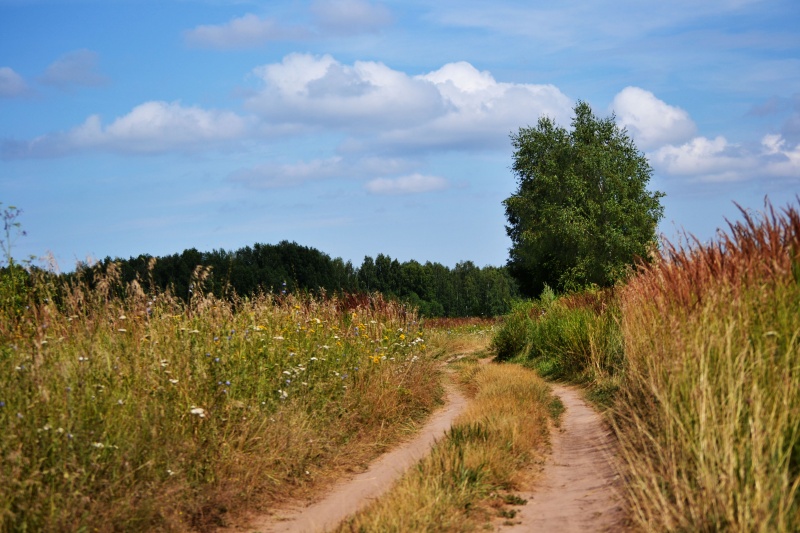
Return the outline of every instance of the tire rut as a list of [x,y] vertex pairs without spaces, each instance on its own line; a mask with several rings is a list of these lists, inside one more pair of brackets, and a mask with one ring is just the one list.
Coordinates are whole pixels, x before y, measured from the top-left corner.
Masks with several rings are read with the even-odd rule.
[[551,431],[551,443],[552,451],[534,485],[534,491],[518,494],[529,501],[519,509],[512,526],[499,529],[504,533],[538,532],[583,533],[609,531],[618,531],[624,528],[624,514],[619,486],[620,481],[614,466],[616,447],[613,435],[598,413],[589,406],[575,389],[557,384],[553,386],[553,393],[560,397],[566,409],[562,416],[561,427]]
[[422,429],[414,436],[413,440],[401,444],[393,450],[383,455],[370,465],[367,471],[335,484],[319,501],[302,504],[289,508],[283,508],[272,515],[257,518],[242,530],[252,532],[287,533],[293,532],[312,533],[327,531],[336,527],[343,521],[385,493],[402,474],[426,455],[437,440],[441,438],[450,427],[455,419],[464,409],[468,402],[464,395],[452,384],[447,384],[445,405],[434,413]]

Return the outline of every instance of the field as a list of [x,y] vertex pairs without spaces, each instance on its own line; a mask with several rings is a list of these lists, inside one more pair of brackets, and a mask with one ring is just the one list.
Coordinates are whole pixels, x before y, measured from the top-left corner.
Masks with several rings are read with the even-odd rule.
[[121,284],[113,269],[91,290],[77,281],[66,287],[45,276],[27,285],[24,299],[4,300],[0,320],[0,509],[0,531],[205,530],[224,523],[243,509],[267,508],[275,498],[297,495],[324,484],[343,470],[364,463],[408,432],[436,406],[441,394],[438,365],[429,354],[416,314],[376,296],[349,299],[263,296],[231,302],[201,294],[203,272],[197,272],[196,293],[186,306],[168,293],[146,293],[138,283]]

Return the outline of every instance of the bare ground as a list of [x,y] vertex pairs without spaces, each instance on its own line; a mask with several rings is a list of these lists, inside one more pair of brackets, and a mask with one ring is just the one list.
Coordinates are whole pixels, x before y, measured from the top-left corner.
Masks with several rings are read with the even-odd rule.
[[560,397],[566,409],[562,416],[561,427],[553,430],[551,434],[552,453],[546,461],[542,472],[537,473],[530,491],[517,494],[528,501],[526,505],[517,508],[518,514],[510,522],[514,524],[500,529],[503,533],[520,532],[539,532],[584,533],[622,530],[625,519],[619,487],[620,480],[613,466],[615,454],[615,441],[609,429],[598,414],[581,397],[577,389],[555,384],[552,392]]
[[428,453],[436,440],[441,438],[450,427],[455,418],[463,411],[467,404],[466,398],[452,385],[447,385],[446,404],[435,413],[414,439],[383,455],[370,466],[368,470],[351,478],[340,481],[320,500],[316,501],[297,502],[293,505],[278,510],[274,513],[256,518],[246,527],[237,531],[281,533],[296,532],[308,533],[323,532],[334,528],[346,518],[364,507],[387,491],[406,469],[414,465]]
[[[576,389],[554,384],[554,393],[560,397],[565,407],[560,428],[554,428],[551,439],[551,452],[541,472],[531,472],[529,490],[517,494],[528,501],[526,505],[514,508],[519,512],[513,519],[498,527],[503,532],[575,532],[584,533],[622,530],[624,521],[622,499],[618,490],[619,480],[613,467],[615,443],[610,431],[601,418],[580,396]],[[329,530],[386,492],[405,470],[420,460],[449,428],[454,420],[466,408],[467,400],[453,385],[447,387],[446,405],[436,412],[415,438],[381,457],[364,472],[336,484],[320,500],[299,502],[253,520],[245,527],[234,531],[283,533],[290,532],[316,533]]]

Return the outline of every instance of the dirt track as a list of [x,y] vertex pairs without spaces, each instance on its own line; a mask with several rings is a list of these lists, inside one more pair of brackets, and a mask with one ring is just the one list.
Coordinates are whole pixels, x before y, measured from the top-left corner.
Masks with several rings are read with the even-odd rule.
[[321,532],[331,529],[388,490],[406,469],[412,466],[426,455],[436,440],[442,437],[467,404],[466,398],[453,386],[448,386],[445,406],[436,412],[413,440],[382,456],[363,473],[338,483],[321,501],[301,503],[292,508],[284,509],[272,516],[263,517],[253,522],[246,530],[251,531],[282,533],[290,532],[305,533]]
[[[580,532],[619,531],[623,515],[617,488],[617,477],[611,464],[614,452],[614,440],[599,415],[585,403],[575,389],[554,385],[554,393],[560,397],[566,408],[560,429],[554,429],[552,436],[552,452],[531,491],[518,494],[529,502],[517,508],[518,512],[513,524],[499,527],[502,532]],[[437,439],[441,438],[467,404],[467,399],[451,385],[447,390],[446,405],[437,412],[414,439],[381,457],[365,472],[339,483],[321,500],[314,502],[302,502],[251,522],[245,531],[314,533],[333,529],[342,521],[387,491],[403,472],[422,458]]]
[[618,531],[622,529],[623,511],[621,505],[622,499],[617,491],[618,480],[612,464],[615,450],[613,437],[598,414],[586,404],[575,389],[555,384],[552,391],[561,398],[565,408],[560,429],[554,429],[551,436],[552,450],[533,490],[519,495],[529,502],[518,508],[514,526],[501,528],[502,533],[519,532],[543,532],[582,533],[608,531]]

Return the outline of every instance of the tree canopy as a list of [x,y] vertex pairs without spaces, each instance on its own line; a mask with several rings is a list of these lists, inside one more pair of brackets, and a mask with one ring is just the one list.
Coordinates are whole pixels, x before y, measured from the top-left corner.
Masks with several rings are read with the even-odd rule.
[[657,240],[656,227],[664,212],[659,199],[665,194],[646,190],[653,172],[645,156],[638,150],[626,131],[616,125],[614,117],[597,118],[587,103],[579,102],[575,105],[571,131],[559,126],[551,118],[541,117],[536,127],[526,127],[511,135],[514,151],[512,169],[517,179],[518,189],[504,203],[508,223],[506,230],[512,241],[508,263],[509,271],[517,280],[524,294],[537,296],[546,284],[559,290],[571,290],[591,285],[608,286],[614,283],[637,258],[646,258]]

